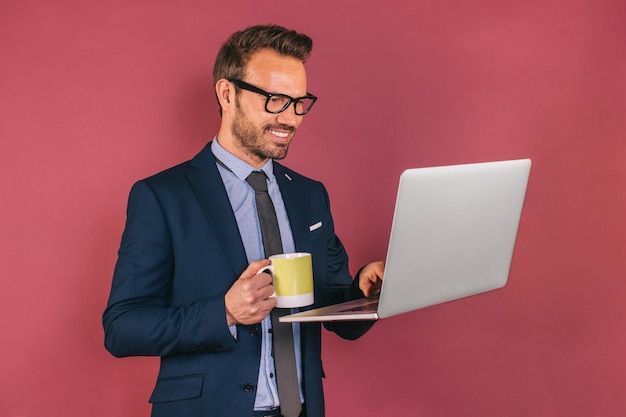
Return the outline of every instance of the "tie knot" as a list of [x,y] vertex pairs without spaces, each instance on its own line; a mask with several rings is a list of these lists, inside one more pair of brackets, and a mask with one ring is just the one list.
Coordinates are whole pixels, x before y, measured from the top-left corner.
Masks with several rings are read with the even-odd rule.
[[266,178],[267,178],[263,171],[252,171],[246,180],[256,192],[267,192],[268,190]]

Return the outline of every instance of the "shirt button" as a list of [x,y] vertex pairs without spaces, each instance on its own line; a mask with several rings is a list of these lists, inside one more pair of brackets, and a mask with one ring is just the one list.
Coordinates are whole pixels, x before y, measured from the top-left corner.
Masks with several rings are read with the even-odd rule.
[[269,375],[270,378],[273,378],[274,376],[273,372],[272,374],[271,372]]

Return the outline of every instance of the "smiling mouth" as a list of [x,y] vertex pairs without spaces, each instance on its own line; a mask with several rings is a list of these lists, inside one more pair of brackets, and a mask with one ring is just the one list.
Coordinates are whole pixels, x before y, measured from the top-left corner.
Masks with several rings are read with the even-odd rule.
[[291,135],[290,134],[289,132],[283,132],[277,131],[270,129],[268,129],[268,133],[269,132],[275,136],[279,137],[280,138],[287,138]]
[[272,126],[269,126],[264,130],[276,138],[280,140],[290,140],[295,132],[295,128],[291,126],[281,125],[276,125]]

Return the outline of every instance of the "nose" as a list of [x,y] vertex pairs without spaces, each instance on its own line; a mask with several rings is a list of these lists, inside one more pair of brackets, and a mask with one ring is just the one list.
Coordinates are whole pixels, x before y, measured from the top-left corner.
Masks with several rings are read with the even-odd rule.
[[278,123],[294,127],[298,127],[302,120],[302,116],[295,114],[295,108],[292,102],[283,112],[277,114],[277,118],[276,119]]

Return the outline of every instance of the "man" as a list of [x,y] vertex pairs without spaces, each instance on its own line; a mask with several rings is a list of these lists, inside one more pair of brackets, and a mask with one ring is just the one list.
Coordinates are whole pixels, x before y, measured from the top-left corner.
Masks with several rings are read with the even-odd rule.
[[[114,356],[160,355],[162,367],[152,396],[153,416],[204,416],[245,417],[256,416],[315,417],[324,416],[320,323],[289,325],[295,358],[296,411],[286,409],[280,374],[275,374],[279,358],[273,357],[273,326],[270,314],[276,305],[270,275],[255,273],[267,263],[254,190],[246,180],[253,171],[263,171],[276,215],[283,252],[312,252],[315,293],[315,307],[375,294],[379,290],[383,273],[382,261],[366,265],[353,280],[349,273],[347,254],[335,234],[326,191],[322,184],[302,176],[274,161],[285,157],[293,135],[317,98],[307,92],[304,64],[313,46],[310,37],[277,26],[255,26],[232,35],[219,51],[214,68],[214,85],[223,121],[216,137],[193,159],[135,184],[129,198],[126,227],[123,235],[108,305],[103,317],[106,347]],[[355,339],[371,328],[372,322],[326,323],[325,327],[346,339]]]

